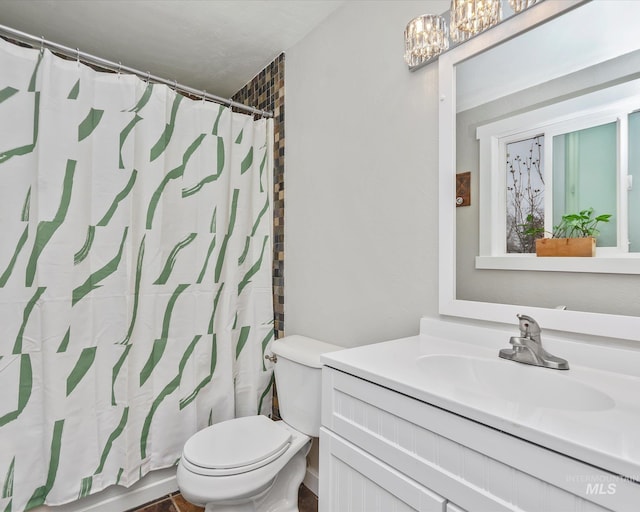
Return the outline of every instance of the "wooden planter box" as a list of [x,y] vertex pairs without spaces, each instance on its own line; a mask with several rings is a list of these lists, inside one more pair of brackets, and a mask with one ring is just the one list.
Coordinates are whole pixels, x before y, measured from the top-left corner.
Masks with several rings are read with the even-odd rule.
[[595,256],[596,245],[596,241],[594,237],[588,237],[584,238],[544,238],[536,239],[536,255],[540,257],[591,257]]

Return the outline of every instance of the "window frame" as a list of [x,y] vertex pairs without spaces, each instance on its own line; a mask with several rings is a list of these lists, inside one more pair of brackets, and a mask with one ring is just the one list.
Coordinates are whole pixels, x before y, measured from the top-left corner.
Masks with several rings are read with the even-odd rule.
[[[476,268],[522,270],[620,273],[640,274],[640,253],[628,253],[628,115],[640,109],[640,79],[627,82],[483,125],[476,128],[476,137],[479,142],[479,219],[479,254],[476,258]],[[506,253],[506,144],[544,134],[545,216],[545,229],[549,231],[552,223],[553,196],[552,191],[553,137],[579,130],[613,122],[617,125],[617,173],[616,192],[617,247],[597,247],[595,258],[538,258],[532,253]]]

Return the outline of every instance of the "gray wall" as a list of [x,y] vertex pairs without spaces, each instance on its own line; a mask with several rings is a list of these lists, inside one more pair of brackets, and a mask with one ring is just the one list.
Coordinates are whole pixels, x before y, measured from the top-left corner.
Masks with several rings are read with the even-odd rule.
[[427,1],[366,1],[348,2],[286,54],[286,119],[287,135],[285,181],[285,334],[303,334],[345,346],[354,346],[416,334],[421,316],[437,316],[437,268],[438,124],[437,63],[410,73],[403,61],[403,32],[408,20],[427,11],[440,14],[449,8],[449,0]]

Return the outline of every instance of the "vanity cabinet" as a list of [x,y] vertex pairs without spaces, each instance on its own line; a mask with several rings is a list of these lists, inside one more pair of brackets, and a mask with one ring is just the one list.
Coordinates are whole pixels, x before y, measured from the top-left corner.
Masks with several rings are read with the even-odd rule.
[[497,430],[363,378],[326,366],[323,370],[322,426],[320,440],[320,473],[319,512],[381,512],[404,511],[475,512],[527,511],[532,512],[599,512],[609,510],[625,512],[640,509],[640,485],[507,433]]
[[326,461],[328,466],[323,468],[323,478],[327,478],[330,491],[328,497],[321,500],[320,510],[329,511],[406,511],[443,512],[446,500],[349,442],[324,429],[321,433],[321,445],[330,455]]

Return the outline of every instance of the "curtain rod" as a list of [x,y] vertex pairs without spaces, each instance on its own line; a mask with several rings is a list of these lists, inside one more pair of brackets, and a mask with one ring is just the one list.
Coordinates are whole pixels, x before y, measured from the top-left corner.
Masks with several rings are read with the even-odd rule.
[[34,48],[38,46],[52,50],[65,56],[96,65],[102,68],[118,72],[124,72],[133,74],[144,80],[151,81],[169,86],[175,90],[180,91],[231,107],[267,118],[273,117],[273,113],[244,105],[244,104],[183,85],[173,81],[169,80],[117,63],[83,52],[78,49],[73,49],[51,41],[0,24],[0,34],[30,45]]

